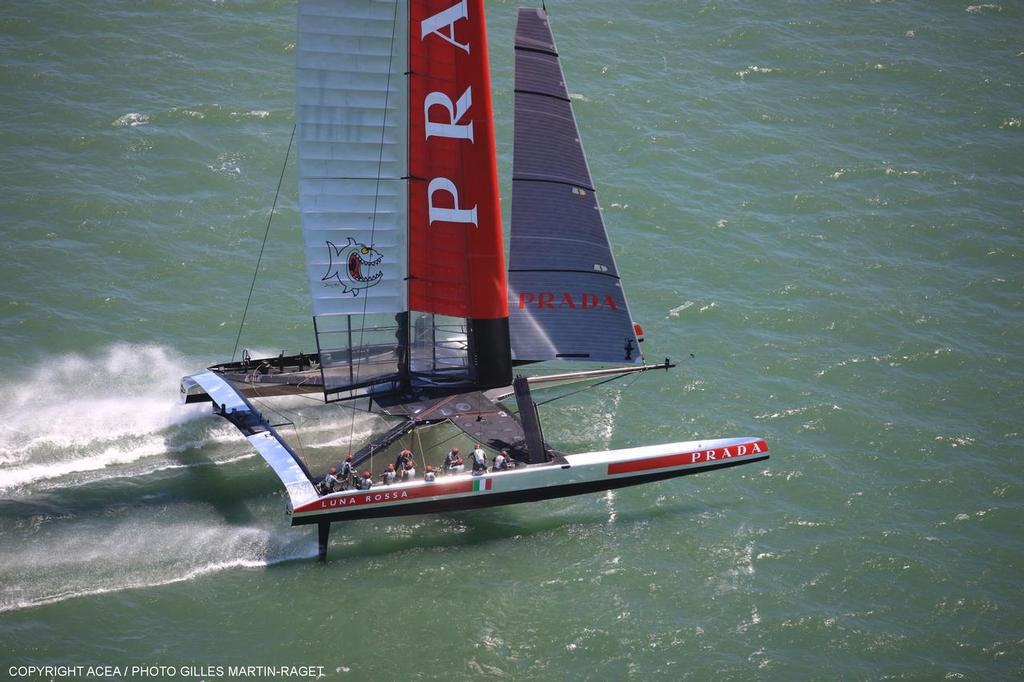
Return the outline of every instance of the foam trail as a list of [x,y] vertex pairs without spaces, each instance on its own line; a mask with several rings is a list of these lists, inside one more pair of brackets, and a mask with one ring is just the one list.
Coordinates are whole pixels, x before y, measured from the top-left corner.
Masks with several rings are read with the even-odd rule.
[[135,446],[130,449],[119,447],[110,447],[97,454],[62,461],[18,466],[0,469],[0,490],[19,487],[45,479],[64,479],[70,474],[94,471],[120,464],[129,464],[142,458],[164,454],[166,450],[163,438],[147,438],[139,440]]
[[[162,496],[156,503],[134,495],[130,486],[110,488],[98,506],[94,497],[48,497],[49,491],[201,464],[221,465],[257,456],[231,425],[210,415],[209,405],[182,406],[177,391],[179,379],[198,365],[161,346],[115,345],[91,356],[67,355],[28,371],[22,379],[0,385],[8,400],[0,406],[0,493],[14,510],[28,510],[0,518],[0,544],[13,550],[0,553],[0,612],[35,607],[77,597],[175,583],[238,567],[257,567],[316,555],[316,548],[308,533],[296,533],[282,527],[277,497],[244,499],[231,487],[212,493],[209,502],[184,501]],[[326,432],[334,417],[303,409],[303,418]],[[16,498],[34,496],[39,501],[23,502]],[[258,527],[264,517],[272,526]]]
[[[65,355],[29,371],[24,379],[0,384],[0,391],[10,399],[0,406],[0,494],[31,494],[56,487],[67,488],[110,479],[140,476],[184,466],[178,454],[203,449],[206,463],[225,464],[250,457],[254,452],[234,428],[224,421],[211,417],[208,404],[182,405],[178,393],[179,379],[201,365],[163,347],[117,344],[92,356]],[[370,435],[379,418],[326,407],[301,396],[257,401],[258,407],[284,419],[294,420],[303,447],[315,449],[347,448],[350,433],[356,442]],[[285,427],[286,437],[293,434]]]
[[208,413],[204,406],[182,406],[178,397],[178,380],[194,368],[182,357],[163,347],[119,344],[102,351],[98,356],[65,355],[31,371],[25,379],[0,384],[0,393],[8,398],[0,407],[0,489],[22,486],[40,480],[127,463],[167,452],[166,441],[173,440],[174,432]]
[[199,504],[184,504],[165,510],[134,510],[132,518],[122,518],[113,522],[108,518],[35,519],[31,542],[25,542],[22,551],[0,555],[0,612],[36,607],[77,597],[182,582],[210,573],[240,567],[259,567],[316,555],[316,546],[309,535],[284,529],[269,531],[260,527],[230,525],[211,516],[209,508]]

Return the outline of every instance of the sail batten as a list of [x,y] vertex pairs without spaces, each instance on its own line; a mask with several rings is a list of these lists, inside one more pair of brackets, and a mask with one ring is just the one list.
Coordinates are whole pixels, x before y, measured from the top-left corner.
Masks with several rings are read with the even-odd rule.
[[509,302],[513,357],[518,361],[569,360],[634,363],[642,361],[627,303],[600,210],[572,106],[546,14],[538,9],[520,9],[516,32],[515,116],[512,209],[509,269]]

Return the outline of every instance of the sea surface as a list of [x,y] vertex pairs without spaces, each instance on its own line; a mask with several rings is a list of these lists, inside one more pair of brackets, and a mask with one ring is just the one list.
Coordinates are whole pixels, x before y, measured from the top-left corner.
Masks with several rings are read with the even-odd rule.
[[[293,123],[295,2],[280,0],[4,0],[0,25],[0,679],[18,674],[17,666],[170,665],[160,679],[229,679],[227,666],[318,666],[327,680],[1020,679],[1024,670],[1024,5],[1014,0],[974,4],[967,0],[547,0],[570,91],[633,314],[645,328],[648,359],[686,359],[673,371],[605,385],[544,407],[546,437],[569,452],[721,436],[764,436],[773,457],[764,463],[613,492],[504,508],[334,526],[328,564],[317,564],[315,530],[289,527],[280,484],[242,438],[205,408],[178,404],[178,378],[231,355],[283,165],[284,181],[240,345],[265,352],[314,350],[299,234],[294,156],[285,158]],[[514,2],[487,1],[502,193],[510,197]],[[381,425],[369,417],[299,399],[278,406],[308,451],[331,457]]]

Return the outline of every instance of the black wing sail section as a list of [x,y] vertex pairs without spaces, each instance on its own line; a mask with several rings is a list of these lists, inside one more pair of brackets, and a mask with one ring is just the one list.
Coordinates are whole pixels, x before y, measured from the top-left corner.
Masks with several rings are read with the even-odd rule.
[[515,41],[516,60],[514,157],[509,270],[510,320],[513,358],[518,361],[571,360],[635,363],[641,361],[633,325],[593,185],[547,16],[541,9],[519,9]]

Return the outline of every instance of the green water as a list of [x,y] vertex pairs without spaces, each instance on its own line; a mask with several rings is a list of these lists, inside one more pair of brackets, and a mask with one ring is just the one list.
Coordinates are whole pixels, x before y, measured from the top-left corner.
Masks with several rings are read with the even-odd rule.
[[[0,16],[0,221],[4,244],[0,295],[0,679],[15,665],[320,665],[329,679],[1009,679],[1024,676],[1024,468],[1021,457],[1024,392],[1024,277],[1024,7],[1018,3],[856,1],[790,2],[551,0],[548,4],[585,144],[634,315],[645,327],[649,358],[697,356],[673,370],[552,403],[544,414],[548,440],[567,452],[719,436],[765,436],[773,451],[770,462],[611,493],[483,511],[335,526],[328,565],[316,564],[313,530],[288,528],[277,480],[229,426],[177,402],[178,377],[230,355],[293,123],[294,2],[144,0],[98,3],[7,0]],[[291,162],[241,343],[264,351],[313,349]],[[502,194],[510,197],[513,2],[488,2]],[[311,453],[340,452],[350,432],[369,434],[373,421],[301,402],[285,405]]]

